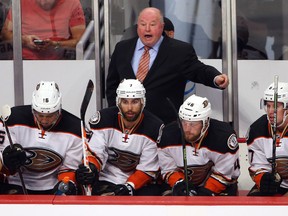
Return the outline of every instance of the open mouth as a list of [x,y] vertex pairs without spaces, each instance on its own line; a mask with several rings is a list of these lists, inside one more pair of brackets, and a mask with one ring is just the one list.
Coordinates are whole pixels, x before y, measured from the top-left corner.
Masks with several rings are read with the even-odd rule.
[[152,35],[148,34],[147,34],[143,37],[150,39],[148,38],[152,38]]

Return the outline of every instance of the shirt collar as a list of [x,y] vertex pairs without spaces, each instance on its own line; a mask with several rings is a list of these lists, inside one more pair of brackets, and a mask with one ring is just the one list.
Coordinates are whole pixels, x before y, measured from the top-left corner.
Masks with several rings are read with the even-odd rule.
[[[157,52],[158,52],[160,45],[162,42],[164,37],[162,35],[159,40],[157,42],[153,47],[150,48],[154,50]],[[144,45],[140,39],[141,38],[138,38],[136,46],[136,50],[138,51],[144,48],[145,45]]]

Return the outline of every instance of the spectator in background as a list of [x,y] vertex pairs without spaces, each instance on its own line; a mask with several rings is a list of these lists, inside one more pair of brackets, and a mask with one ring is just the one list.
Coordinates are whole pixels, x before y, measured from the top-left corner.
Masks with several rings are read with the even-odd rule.
[[200,83],[214,88],[223,89],[227,87],[229,83],[228,76],[219,72],[216,68],[205,64],[199,61],[194,49],[190,44],[162,35],[165,26],[162,12],[156,8],[150,7],[143,9],[138,18],[137,29],[138,36],[128,40],[120,41],[116,46],[111,58],[106,84],[106,94],[109,107],[115,105],[116,90],[121,80],[125,78],[140,79],[139,74],[137,76],[138,67],[142,54],[146,49],[151,57],[148,61],[149,65],[147,76],[140,77],[146,90],[146,108],[165,122],[166,124],[176,119],[172,108],[168,103],[167,98],[171,99],[177,110],[183,102],[184,96],[184,92],[187,80]]
[[14,58],[12,57],[13,55],[12,44],[5,41],[3,41],[3,38],[1,32],[4,25],[5,21],[9,8],[9,4],[10,4],[7,0],[5,1],[1,0],[3,1],[0,1],[0,60],[8,60]]
[[171,20],[166,17],[164,17],[164,31],[167,36],[171,38],[174,38],[174,33],[175,31],[174,26]]
[[[1,31],[5,21],[7,10],[6,5],[4,3],[0,2],[0,33]],[[0,43],[2,40],[2,35],[0,35]]]
[[[75,59],[75,49],[78,42],[85,30],[85,19],[82,7],[79,0],[23,0],[21,5],[22,11],[22,35],[23,55],[23,59],[40,60]],[[12,41],[13,36],[12,15],[12,10],[10,9],[5,22],[2,32],[3,40]]]

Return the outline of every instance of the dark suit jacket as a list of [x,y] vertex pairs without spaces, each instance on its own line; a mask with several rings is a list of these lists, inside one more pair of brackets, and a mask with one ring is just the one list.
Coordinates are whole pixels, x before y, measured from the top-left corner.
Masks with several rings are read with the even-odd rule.
[[[143,83],[146,90],[146,108],[160,118],[166,123],[170,122],[176,119],[176,114],[166,98],[170,98],[178,112],[180,106],[183,102],[185,86],[187,79],[197,83],[201,83],[207,86],[216,88],[213,82],[214,78],[221,73],[214,67],[206,65],[200,61],[199,61],[194,49],[190,44],[165,36],[159,48],[158,54]],[[111,58],[106,84],[106,94],[109,107],[115,105],[116,91],[120,81],[125,78],[128,79],[136,79],[132,67],[131,62],[134,52],[136,44],[138,38],[132,38],[132,39],[121,41],[117,44]]]

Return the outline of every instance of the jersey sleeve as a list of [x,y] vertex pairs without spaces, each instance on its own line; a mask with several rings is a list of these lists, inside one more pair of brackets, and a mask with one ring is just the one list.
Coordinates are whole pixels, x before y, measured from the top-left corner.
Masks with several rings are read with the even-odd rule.
[[[96,130],[92,129],[93,133],[93,134],[88,144],[88,148],[92,155],[93,155],[98,159],[96,163],[95,165],[99,168],[101,163],[104,167],[107,161],[108,157],[108,155],[106,149],[105,133],[101,130]],[[98,164],[97,166],[96,164]]]
[[81,164],[83,152],[82,147],[82,140],[78,137],[74,136],[76,137],[71,138],[71,146],[68,148],[64,158],[63,163],[59,170],[58,176],[58,180],[62,180],[66,174],[66,176],[69,176],[70,180],[74,181],[75,182],[76,181],[75,176],[75,171],[78,167],[79,164]]
[[251,176],[253,180],[255,178],[253,177],[262,172],[266,172],[271,170],[271,166],[268,160],[267,161],[267,156],[265,153],[265,143],[267,143],[272,149],[272,143],[270,146],[269,144],[272,140],[272,138],[268,138],[262,137],[257,138],[256,131],[255,133],[254,127],[250,127],[249,131],[247,133],[248,137],[249,137],[247,142],[248,152],[248,157],[250,165],[249,170],[250,176]]

